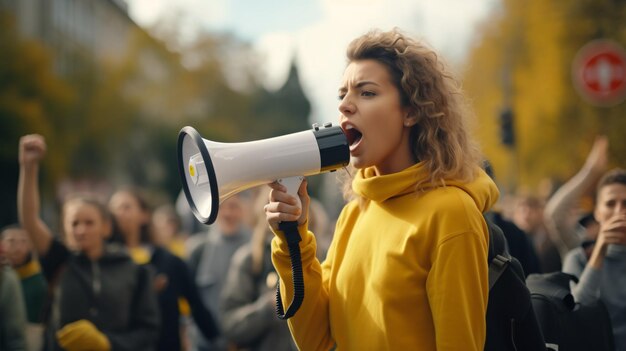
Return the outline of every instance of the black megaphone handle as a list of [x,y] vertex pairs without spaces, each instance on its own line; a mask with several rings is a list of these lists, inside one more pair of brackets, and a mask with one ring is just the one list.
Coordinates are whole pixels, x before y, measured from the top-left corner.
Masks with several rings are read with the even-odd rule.
[[280,281],[277,285],[276,300],[276,312],[279,319],[284,320],[291,318],[296,312],[302,304],[304,296],[304,286],[301,255],[299,244],[301,238],[297,229],[298,225],[297,221],[292,221],[288,222],[281,222],[279,225],[279,229],[285,233],[291,262],[293,289],[293,299],[286,312],[284,310],[280,290]]

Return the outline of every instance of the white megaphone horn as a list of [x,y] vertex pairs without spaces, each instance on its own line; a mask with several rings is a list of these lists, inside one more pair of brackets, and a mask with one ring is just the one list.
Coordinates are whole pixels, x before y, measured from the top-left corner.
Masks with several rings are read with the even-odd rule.
[[347,165],[350,159],[348,140],[340,127],[327,123],[322,127],[313,124],[313,129],[272,138],[240,143],[222,143],[203,139],[195,129],[188,126],[181,129],[178,139],[179,169],[185,195],[195,216],[203,223],[211,224],[215,221],[220,203],[234,194],[253,187],[292,177],[315,175],[323,172],[336,170]]

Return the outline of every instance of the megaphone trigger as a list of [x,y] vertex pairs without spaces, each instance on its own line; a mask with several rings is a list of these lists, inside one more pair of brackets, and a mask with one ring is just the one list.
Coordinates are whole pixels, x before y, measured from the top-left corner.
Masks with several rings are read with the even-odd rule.
[[295,197],[297,202],[297,206],[302,210],[302,206],[298,192],[300,186],[305,177],[302,176],[293,176],[295,177],[290,177],[278,179],[277,182],[281,184],[286,187],[287,193]]

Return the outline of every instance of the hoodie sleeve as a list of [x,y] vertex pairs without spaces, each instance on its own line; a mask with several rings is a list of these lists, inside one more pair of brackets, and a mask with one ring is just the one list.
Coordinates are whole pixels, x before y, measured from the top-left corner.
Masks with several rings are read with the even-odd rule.
[[[300,245],[303,275],[305,283],[305,298],[297,313],[287,321],[292,335],[299,349],[304,351],[311,350],[330,350],[335,344],[331,336],[329,318],[329,300],[328,287],[323,280],[322,267],[316,256],[316,242],[313,233],[309,232],[306,223],[297,227],[302,239]],[[280,288],[285,311],[293,299],[293,287],[290,257],[285,234],[281,231],[277,231],[272,243],[272,260],[280,278]],[[333,252],[329,252],[325,265],[331,265],[330,257]]]
[[464,232],[450,236],[436,247],[434,263],[428,278],[426,287],[435,329],[437,350],[458,350],[479,351],[483,350],[486,337],[486,315],[488,291],[487,246],[485,237],[482,233],[470,232]]

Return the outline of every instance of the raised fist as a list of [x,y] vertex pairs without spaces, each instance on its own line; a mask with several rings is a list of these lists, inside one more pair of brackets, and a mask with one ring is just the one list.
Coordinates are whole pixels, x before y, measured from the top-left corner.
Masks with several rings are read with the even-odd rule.
[[20,138],[19,147],[19,161],[21,165],[31,165],[39,163],[44,157],[46,152],[46,145],[44,137],[40,135],[36,134],[29,134],[31,135],[26,135]]

